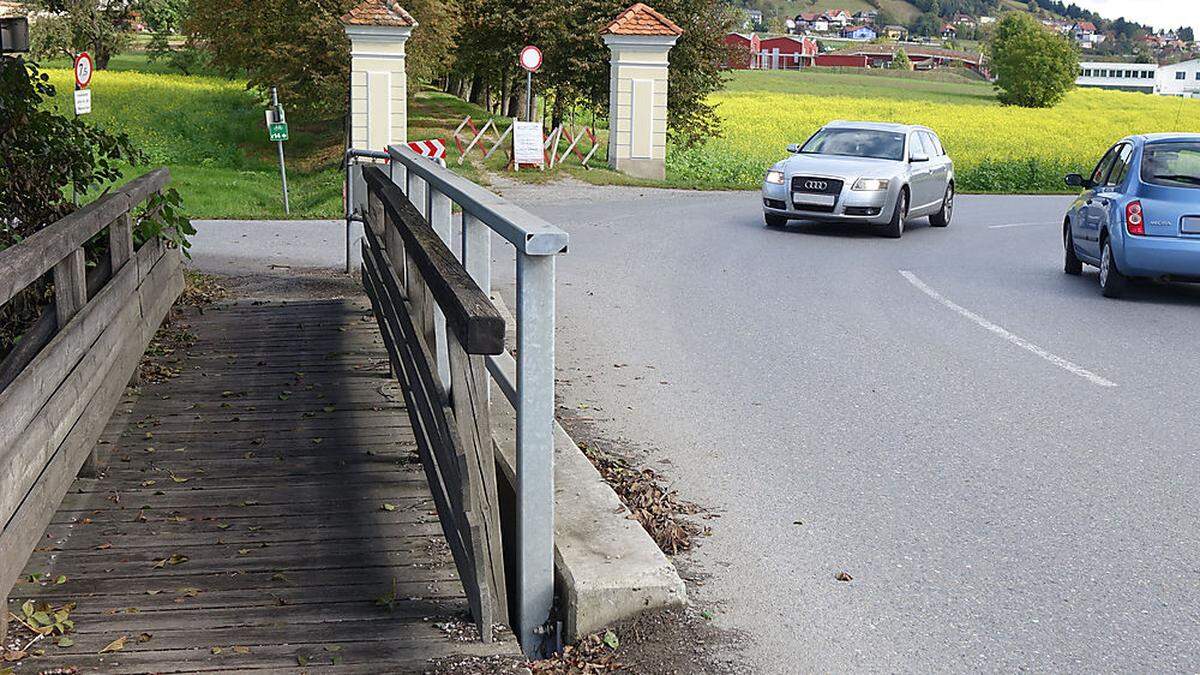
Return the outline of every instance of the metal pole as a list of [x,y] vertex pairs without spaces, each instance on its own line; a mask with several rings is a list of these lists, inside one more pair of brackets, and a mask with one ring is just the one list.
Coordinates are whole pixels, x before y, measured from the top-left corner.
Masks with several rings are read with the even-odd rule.
[[[283,140],[277,141],[282,186],[283,198],[285,209],[285,214],[290,215],[289,193],[288,189],[284,156]],[[274,119],[276,123],[283,122],[284,118],[278,99],[277,91],[277,87],[271,87],[271,95]]]
[[533,121],[532,113],[533,107],[531,88],[532,71],[527,70],[526,95],[527,104],[526,113],[526,121]]
[[525,653],[530,656],[540,656],[548,637],[546,629],[553,601],[554,582],[553,573],[554,493],[553,451],[554,443],[554,361],[555,255],[531,256],[518,252],[516,263],[517,338],[516,473],[516,532],[518,563],[517,576],[519,637]]

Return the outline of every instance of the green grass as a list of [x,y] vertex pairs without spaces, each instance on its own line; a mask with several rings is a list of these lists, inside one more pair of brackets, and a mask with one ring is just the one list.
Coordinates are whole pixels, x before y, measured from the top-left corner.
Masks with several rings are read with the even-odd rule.
[[766,168],[786,155],[787,144],[802,141],[824,124],[835,119],[901,122],[927,125],[938,132],[955,161],[960,190],[980,192],[1063,192],[1062,175],[1070,171],[1087,171],[1110,144],[1128,134],[1200,129],[1200,101],[1091,89],[1073,90],[1058,107],[1047,109],[1028,109],[999,106],[989,85],[967,81],[951,82],[921,77],[791,71],[787,72],[736,72],[728,88],[712,97],[724,122],[724,136],[692,149],[669,148],[667,177],[671,182],[705,187],[756,188]]
[[[148,164],[127,169],[127,179],[164,164],[172,171],[172,184],[182,195],[186,212],[193,218],[267,218],[284,217],[275,146],[267,140],[263,119],[263,102],[241,82],[218,77],[169,73],[159,64],[148,63],[144,55],[130,54],[114,57],[108,70],[96,72],[92,82],[93,112],[84,120],[108,130],[125,133],[148,156]],[[337,168],[340,147],[330,149],[331,139],[340,139],[340,130],[324,125],[313,127],[291,126],[291,139],[286,145],[293,218],[335,217],[341,212],[341,175]],[[64,114],[71,114],[71,73],[66,63],[51,63],[46,70],[59,91],[55,104]]]

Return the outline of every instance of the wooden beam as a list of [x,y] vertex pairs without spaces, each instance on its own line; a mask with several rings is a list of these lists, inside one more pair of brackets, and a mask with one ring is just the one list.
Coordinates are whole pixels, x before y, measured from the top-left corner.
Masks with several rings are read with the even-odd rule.
[[85,251],[80,247],[69,254],[54,266],[53,274],[57,321],[60,329],[65,326],[83,307],[87,302]]
[[16,246],[0,251],[0,305],[7,303],[10,299],[70,255],[122,214],[128,212],[151,194],[162,189],[170,179],[168,169],[161,168],[142,176],[70,214],[32,235]]
[[458,260],[400,188],[392,182],[382,170],[374,166],[365,166],[362,172],[370,192],[378,196],[387,215],[385,219],[397,228],[405,244],[405,249],[422,277],[432,297],[444,314],[448,325],[464,340],[464,348],[468,353],[487,354],[500,354],[503,350],[504,320]]

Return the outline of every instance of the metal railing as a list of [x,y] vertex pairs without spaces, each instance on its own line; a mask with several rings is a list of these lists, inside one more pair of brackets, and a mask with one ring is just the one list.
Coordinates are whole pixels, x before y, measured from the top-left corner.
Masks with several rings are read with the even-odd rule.
[[[553,462],[555,343],[555,256],[567,251],[567,233],[402,145],[389,146],[390,176],[448,247],[457,239],[459,260],[485,295],[492,292],[492,232],[507,241],[515,250],[516,307],[516,356],[505,353],[487,357],[487,370],[516,412],[515,542],[505,542],[515,561],[515,602],[510,608],[519,640],[527,655],[541,655],[550,632],[548,624],[554,597],[554,507]],[[445,318],[436,310],[434,319],[438,375],[449,390],[451,370],[447,359]],[[365,211],[365,190],[349,189],[347,194],[355,199],[348,216]],[[455,223],[454,206],[461,210],[461,222]]]

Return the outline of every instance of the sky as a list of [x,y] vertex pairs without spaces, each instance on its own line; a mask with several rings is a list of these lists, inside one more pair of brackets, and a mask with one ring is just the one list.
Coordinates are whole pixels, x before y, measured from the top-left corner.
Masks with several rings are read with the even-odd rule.
[[[1080,7],[1094,11],[1108,19],[1114,19],[1123,16],[1127,19],[1159,28],[1170,28],[1182,26],[1191,26],[1200,32],[1200,0],[1072,0]],[[1063,0],[1065,4],[1070,4],[1071,0]]]

